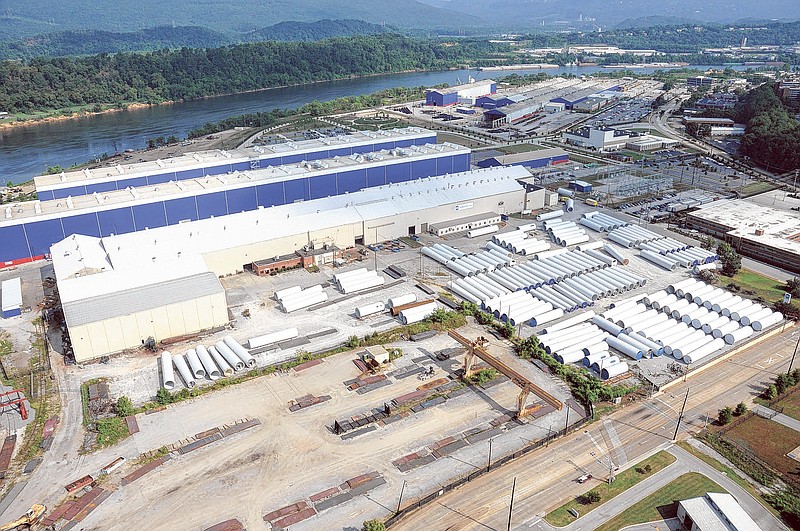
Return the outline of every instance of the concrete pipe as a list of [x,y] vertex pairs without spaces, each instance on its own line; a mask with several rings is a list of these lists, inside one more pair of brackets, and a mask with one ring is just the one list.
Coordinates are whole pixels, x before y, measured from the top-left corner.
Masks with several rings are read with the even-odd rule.
[[592,219],[582,218],[577,222],[581,225],[591,229],[597,232],[603,232],[604,226],[591,220]]
[[447,283],[447,289],[448,289],[465,300],[474,304],[480,304],[481,300],[480,298],[474,295],[459,285],[452,282]]
[[678,300],[678,297],[674,293],[668,295],[664,298],[657,300],[653,301],[653,308],[660,311],[664,311],[664,308],[669,308],[670,305],[674,305]]
[[677,288],[675,290],[675,294],[680,298],[685,297],[687,292],[690,292],[706,284],[703,282],[698,280],[692,279],[693,281],[691,284]]
[[185,352],[185,356],[193,375],[195,379],[200,379],[205,378],[206,374],[204,369],[195,350],[194,349],[190,349]]
[[643,358],[645,354],[642,349],[632,345],[616,337],[609,337],[605,340],[609,345],[622,353],[635,360],[639,360]]
[[724,342],[720,339],[715,339],[695,351],[684,355],[683,361],[688,364],[694,363],[712,354],[718,350],[724,347]]
[[731,320],[740,321],[745,318],[748,322],[742,325],[749,324],[749,318],[748,316],[757,311],[761,311],[762,306],[750,300],[745,300],[735,309],[731,308],[730,316]]
[[744,326],[724,335],[723,339],[725,344],[732,345],[747,338],[748,338],[754,334],[754,329],[749,326]]
[[196,382],[192,370],[188,366],[184,357],[180,355],[176,355],[171,358],[180,375],[183,381],[186,388],[191,389],[196,386]]
[[566,249],[555,249],[553,250],[540,252],[533,255],[533,259],[537,261],[542,261],[554,256],[565,253],[570,251]]
[[666,257],[656,253],[650,251],[642,250],[640,252],[640,256],[645,259],[665,269],[665,270],[672,271],[678,267],[678,263],[674,259],[670,259]]
[[285,296],[301,292],[303,288],[298,285],[297,286],[293,286],[285,289],[276,291],[273,298],[278,301],[285,297]]
[[558,342],[549,343],[545,346],[545,350],[550,353],[562,351],[571,347],[581,345],[585,343],[594,343],[603,339],[608,335],[599,330],[589,331],[585,336],[561,338]]
[[603,352],[607,352],[609,347],[607,342],[603,338],[603,340],[595,342],[589,345],[584,346],[583,349],[584,355],[589,356],[595,355]]
[[595,312],[591,310],[588,311],[550,325],[546,328],[541,330],[540,333],[546,335],[556,331],[571,327],[571,326],[587,322],[595,316]]
[[719,312],[722,316],[730,317],[731,310],[738,309],[739,305],[749,301],[738,295],[734,295],[730,300],[730,301],[722,305]]
[[707,334],[711,334],[713,330],[729,323],[730,322],[730,318],[717,314],[717,317],[713,320],[707,323],[702,326],[702,330]]
[[241,344],[229,335],[223,338],[224,342],[248,368],[254,368],[256,365],[256,361]]
[[215,346],[208,347],[208,351],[214,361],[221,371],[223,376],[228,377],[233,374],[234,370],[230,365],[219,352]]
[[599,374],[603,368],[615,365],[621,363],[621,361],[619,357],[613,354],[607,357],[591,363],[590,368],[592,370]]
[[737,296],[729,292],[726,292],[725,296],[721,297],[715,301],[713,301],[710,309],[716,312],[721,314],[722,308],[734,302]]
[[683,359],[686,355],[691,353],[714,341],[713,337],[704,334],[693,342],[688,342],[673,348],[672,355],[675,359]]
[[476,229],[469,230],[467,233],[467,238],[474,238],[488,235],[497,232],[500,228],[496,225],[491,225],[489,226],[483,227]]
[[689,286],[694,284],[698,281],[693,278],[688,278],[668,285],[666,289],[668,293],[675,293],[678,289],[682,289],[685,286]]
[[563,364],[570,364],[575,363],[582,362],[584,358],[583,353],[579,350],[572,349],[574,350],[567,351],[563,353],[559,353],[556,357],[557,361]]
[[221,340],[215,343],[216,349],[229,365],[236,371],[242,370],[245,366],[243,361],[230,349],[225,342]]
[[713,306],[714,302],[724,298],[728,293],[728,292],[720,288],[715,288],[709,293],[704,295],[703,298],[702,305],[708,309],[711,310]]
[[573,212],[574,210],[574,200],[570,198],[570,199],[567,200],[566,205],[566,209],[565,207],[566,212]]
[[685,312],[691,310],[691,305],[694,304],[686,300],[681,298],[673,304],[662,308],[662,311],[669,312],[672,317],[677,320],[681,320]]
[[691,326],[696,329],[701,329],[713,321],[718,319],[720,317],[717,313],[707,309],[703,307],[703,309],[707,311],[707,313],[693,319],[691,323]]
[[370,304],[358,307],[355,310],[355,314],[357,318],[362,319],[370,315],[383,312],[386,308],[385,303],[381,302],[376,302]]
[[[641,336],[635,335],[635,337],[624,333],[615,338],[634,347],[640,350],[643,354],[643,358],[651,358],[655,356],[655,351],[651,348],[640,341],[636,338],[641,338]],[[661,349],[661,346],[658,347]]]
[[739,322],[744,326],[749,326],[753,322],[768,316],[774,312],[769,308],[765,308],[759,304],[760,308],[761,309],[749,311],[740,317]]
[[362,267],[353,270],[336,274],[332,276],[332,280],[339,285],[340,281],[349,277],[355,277],[363,274],[369,271],[366,267]]
[[669,295],[665,290],[661,290],[651,294],[645,295],[642,299],[643,304],[649,307],[653,307],[653,302],[657,301],[664,298],[668,297]]
[[691,325],[692,320],[703,315],[703,314],[709,312],[703,307],[701,307],[692,302],[681,313],[681,320],[688,325],[692,326]]
[[773,312],[769,315],[756,320],[752,321],[751,326],[755,331],[761,331],[774,325],[777,324],[783,320],[783,315],[779,312]]
[[602,262],[608,266],[615,266],[619,263],[617,260],[611,257],[604,254],[596,249],[590,249],[586,250],[586,254]]
[[730,322],[712,330],[712,336],[715,338],[724,338],[728,334],[733,332],[742,326],[736,321],[731,320]]
[[254,349],[288,340],[293,339],[299,336],[299,332],[297,328],[289,328],[287,329],[248,339],[249,349]]
[[205,373],[213,382],[222,376],[222,374],[213,361],[208,351],[204,345],[199,345],[195,347],[195,351],[205,371]]
[[613,302],[610,306],[611,309],[615,309],[619,307],[630,303],[635,304],[642,300],[642,295],[635,295],[630,297]]
[[561,338],[570,337],[577,334],[582,334],[589,330],[597,330],[599,328],[590,323],[580,323],[582,324],[572,326],[567,328],[548,333],[544,335],[538,336],[539,342],[543,345],[559,341]]
[[616,260],[623,265],[627,265],[629,262],[629,260],[623,256],[620,252],[611,245],[605,244],[603,250]]
[[591,319],[591,323],[592,323],[601,329],[615,336],[620,335],[618,334],[622,333],[622,328],[614,323],[600,316],[596,316]]
[[407,304],[412,303],[417,301],[417,297],[416,294],[410,293],[391,298],[388,301],[388,305],[390,309]]
[[[599,351],[593,354],[584,357],[583,362],[584,366],[589,367],[603,359],[605,359],[611,356],[610,352],[607,350]],[[606,349],[608,346],[606,343]]]
[[674,328],[660,337],[658,342],[665,347],[665,354],[668,354],[666,347],[671,345],[678,341],[689,334],[695,332],[684,323],[672,320],[675,324]]
[[561,217],[564,213],[562,209],[554,211],[537,215],[536,220],[541,222],[554,219]]
[[630,370],[628,363],[624,362],[614,364],[610,365],[606,365],[600,372],[601,380],[608,380],[622,375],[626,373]]
[[684,346],[696,343],[701,339],[708,337],[699,330],[691,330],[691,332],[683,337],[669,344],[664,344],[664,353],[667,355],[672,355],[677,359],[682,358],[682,354],[676,356],[676,351],[680,351]]
[[162,377],[162,387],[169,391],[173,390],[175,386],[175,380],[172,357],[171,353],[167,351],[163,351],[160,356],[160,361]]
[[533,327],[548,323],[556,320],[564,316],[564,312],[560,309],[554,309],[549,311],[542,313],[534,317],[530,321],[530,325]]

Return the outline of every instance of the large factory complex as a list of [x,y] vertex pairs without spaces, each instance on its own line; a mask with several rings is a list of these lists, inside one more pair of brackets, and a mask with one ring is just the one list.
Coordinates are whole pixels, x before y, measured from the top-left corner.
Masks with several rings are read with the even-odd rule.
[[[140,346],[149,338],[163,339],[222,327],[230,321],[219,277],[262,267],[264,263],[301,255],[305,265],[331,264],[341,250],[405,236],[427,233],[439,225],[458,225],[464,218],[488,219],[514,212],[542,209],[546,190],[531,184],[528,170],[518,165],[470,169],[470,150],[453,144],[436,144],[434,132],[412,128],[374,134],[360,133],[341,137],[254,148],[237,152],[204,152],[160,162],[36,177],[42,200],[8,206],[0,225],[2,261],[9,265],[51,256],[75,359],[81,361]],[[566,154],[549,150],[534,159],[536,165],[556,164],[566,159]]]

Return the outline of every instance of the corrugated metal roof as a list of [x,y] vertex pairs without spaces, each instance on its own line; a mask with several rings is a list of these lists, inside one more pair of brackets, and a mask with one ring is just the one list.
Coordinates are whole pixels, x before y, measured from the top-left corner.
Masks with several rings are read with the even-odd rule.
[[214,273],[207,272],[163,282],[146,285],[87,298],[63,304],[64,315],[68,326],[73,327],[101,321],[186,301],[209,295],[225,293],[218,278]]

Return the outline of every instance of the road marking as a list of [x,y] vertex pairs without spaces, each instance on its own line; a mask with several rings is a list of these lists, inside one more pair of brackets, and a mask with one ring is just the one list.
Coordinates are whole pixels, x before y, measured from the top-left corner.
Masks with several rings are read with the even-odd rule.
[[611,420],[605,418],[603,425],[611,441],[614,448],[617,459],[617,466],[624,466],[628,461],[622,442],[621,442],[614,426]]

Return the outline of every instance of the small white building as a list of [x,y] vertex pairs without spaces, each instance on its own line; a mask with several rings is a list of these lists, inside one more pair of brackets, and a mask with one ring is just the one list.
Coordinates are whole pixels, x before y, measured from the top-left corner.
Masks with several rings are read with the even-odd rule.
[[678,502],[677,517],[684,528],[690,531],[762,531],[756,523],[739,504],[733,496],[727,493],[709,493],[704,496],[681,501]]

